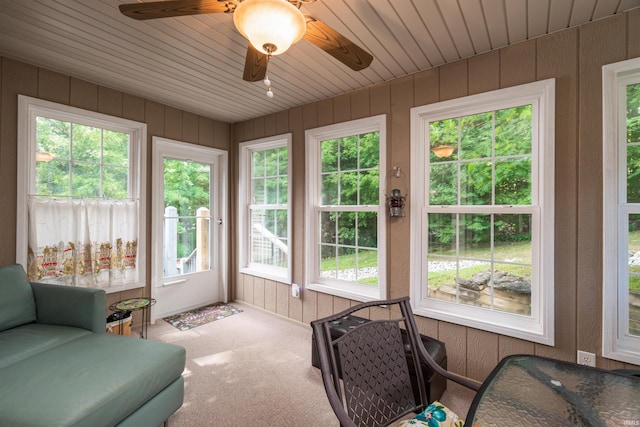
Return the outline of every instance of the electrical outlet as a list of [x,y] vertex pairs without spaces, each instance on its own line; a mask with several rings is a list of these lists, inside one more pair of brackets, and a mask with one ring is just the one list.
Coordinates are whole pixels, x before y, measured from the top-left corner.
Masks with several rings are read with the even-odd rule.
[[291,286],[291,294],[293,298],[300,298],[301,287],[297,284],[293,283]]
[[594,367],[596,366],[596,358],[594,353],[590,353],[585,351],[578,350],[577,353],[577,363],[583,365]]

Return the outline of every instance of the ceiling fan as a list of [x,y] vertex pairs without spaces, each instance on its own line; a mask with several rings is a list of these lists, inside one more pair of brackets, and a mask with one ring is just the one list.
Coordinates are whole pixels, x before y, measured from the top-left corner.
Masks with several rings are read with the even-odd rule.
[[299,9],[302,4],[314,2],[316,0],[167,0],[142,3],[122,4],[118,7],[123,15],[134,19],[142,20],[210,13],[226,13],[233,14],[234,23],[241,34],[250,41],[246,56],[243,79],[250,82],[264,80],[269,87],[267,94],[273,96],[267,74],[267,65],[271,56],[281,54],[303,37],[355,71],[359,71],[368,67],[374,58],[370,54],[341,34],[322,22],[308,15],[303,15]]

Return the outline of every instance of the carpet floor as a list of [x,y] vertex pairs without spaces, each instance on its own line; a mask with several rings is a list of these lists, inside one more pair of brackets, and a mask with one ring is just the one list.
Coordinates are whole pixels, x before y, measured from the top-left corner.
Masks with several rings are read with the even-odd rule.
[[[184,375],[185,381],[185,398],[183,406],[168,420],[171,427],[211,426],[220,427],[247,425],[274,426],[337,427],[338,423],[326,397],[319,370],[311,366],[311,330],[309,326],[284,318],[249,305],[233,302],[244,311],[241,315],[231,316],[222,321],[211,322],[193,329],[180,332],[163,320],[149,326],[149,339],[182,345],[186,349],[187,359]],[[452,382],[440,401],[462,416],[466,414],[474,393]]]

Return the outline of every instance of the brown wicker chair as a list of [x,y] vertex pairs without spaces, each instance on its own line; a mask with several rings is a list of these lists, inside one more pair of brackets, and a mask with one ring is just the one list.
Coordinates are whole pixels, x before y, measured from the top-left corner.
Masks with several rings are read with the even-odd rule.
[[[428,405],[420,360],[424,360],[437,372],[449,379],[477,391],[480,383],[445,370],[433,360],[424,347],[413,316],[408,297],[392,300],[368,302],[357,305],[337,314],[311,322],[317,346],[324,386],[330,403],[342,427],[371,427],[386,426],[412,413],[418,413]],[[377,306],[388,306],[394,315],[399,312],[400,317],[392,320],[375,320],[361,324],[336,339],[332,339],[330,331],[331,322],[363,309]],[[408,362],[416,372],[418,392],[414,394]],[[401,328],[406,330],[409,338],[409,350],[404,346],[401,334]],[[415,395],[422,397],[419,402],[415,402]],[[339,376],[339,365],[342,371],[342,382]]]

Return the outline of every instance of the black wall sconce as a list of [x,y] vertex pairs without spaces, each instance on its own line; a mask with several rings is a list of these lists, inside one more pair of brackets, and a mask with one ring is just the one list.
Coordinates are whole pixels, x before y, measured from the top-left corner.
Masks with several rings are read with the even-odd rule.
[[[389,217],[405,217],[404,208],[405,207],[406,195],[402,195],[401,190],[397,188],[391,189],[391,194],[386,197],[386,205],[389,210]],[[402,172],[399,166],[395,166],[393,169],[393,174],[397,178],[401,178]],[[388,180],[392,175],[388,175],[387,181]]]
[[402,196],[400,189],[391,189],[391,195],[387,197],[387,205],[389,209],[389,213],[390,217],[404,217],[405,215],[403,210],[404,208],[406,196]]

